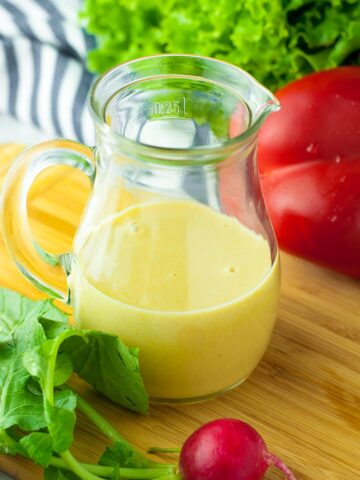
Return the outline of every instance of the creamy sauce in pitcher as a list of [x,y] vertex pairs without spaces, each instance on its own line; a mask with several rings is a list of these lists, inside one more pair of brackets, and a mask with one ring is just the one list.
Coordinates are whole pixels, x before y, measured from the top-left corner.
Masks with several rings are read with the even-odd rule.
[[239,223],[235,218],[231,218],[193,201],[173,200],[132,206],[102,222],[88,233],[74,263],[72,281],[75,292],[75,316],[81,327],[96,329],[116,334],[129,346],[137,346],[140,350],[140,365],[147,390],[153,398],[194,398],[212,394],[238,383],[247,377],[259,361],[268,343],[274,323],[279,289],[279,264],[277,259],[272,266],[270,247],[265,239]]

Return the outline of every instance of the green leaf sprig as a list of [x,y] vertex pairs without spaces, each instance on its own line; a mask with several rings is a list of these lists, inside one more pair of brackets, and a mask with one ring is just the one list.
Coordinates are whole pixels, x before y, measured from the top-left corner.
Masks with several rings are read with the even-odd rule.
[[[44,479],[51,480],[150,479],[175,480],[179,478],[173,465],[157,463],[149,460],[139,452],[90,405],[66,384],[73,372],[116,403],[139,413],[148,413],[148,399],[139,370],[137,349],[126,347],[117,336],[95,331],[72,328],[68,323],[68,317],[49,300],[34,301],[8,289],[0,289],[0,455],[21,455],[44,467]],[[111,442],[97,464],[81,464],[70,451],[74,438],[74,429],[76,422],[76,409],[80,410]]]

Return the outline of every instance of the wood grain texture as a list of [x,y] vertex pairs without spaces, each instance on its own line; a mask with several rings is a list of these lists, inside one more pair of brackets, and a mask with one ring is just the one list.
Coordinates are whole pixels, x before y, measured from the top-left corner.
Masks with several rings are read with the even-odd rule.
[[[175,407],[153,406],[149,417],[143,417],[124,411],[93,392],[79,380],[74,380],[74,386],[80,392],[133,443],[144,450],[149,446],[179,446],[190,433],[202,423],[218,417],[231,417],[242,418],[255,426],[266,440],[270,449],[283,458],[295,472],[299,480],[358,480],[360,476],[360,287],[358,282],[282,253],[282,293],[277,324],[268,350],[263,360],[250,378],[241,386],[224,396],[201,404]],[[68,249],[89,190],[87,179],[66,167],[61,173],[55,169],[44,173],[32,190],[29,201],[33,232],[43,246],[54,252]],[[94,461],[105,446],[106,440],[80,416],[73,451],[81,460]],[[21,276],[8,256],[1,239],[0,244],[0,285],[14,289],[33,298],[41,298],[40,294]],[[0,457],[1,468],[19,480],[37,480],[42,478],[41,469],[19,458]],[[281,475],[275,471],[269,471],[265,480],[281,479]],[[0,183],[5,170],[2,166],[0,149]]]

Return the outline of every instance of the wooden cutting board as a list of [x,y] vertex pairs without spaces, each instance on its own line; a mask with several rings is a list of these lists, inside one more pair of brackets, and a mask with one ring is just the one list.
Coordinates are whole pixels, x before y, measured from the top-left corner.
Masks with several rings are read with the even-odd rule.
[[[136,446],[143,449],[153,445],[166,447],[179,446],[192,431],[202,423],[218,417],[234,417],[243,419],[254,425],[267,441],[269,448],[281,457],[296,473],[298,480],[359,480],[360,473],[360,284],[352,279],[339,275],[283,253],[282,258],[282,294],[277,324],[268,350],[263,360],[251,377],[241,386],[222,397],[201,404],[184,406],[152,406],[149,417],[142,417],[125,411],[99,396],[78,380],[74,383],[77,389]],[[40,243],[50,251],[59,252],[68,249],[89,190],[86,178],[66,166],[43,173],[31,191],[29,202],[33,231]],[[81,460],[94,462],[105,446],[105,439],[80,417],[76,434],[76,444],[73,451]],[[0,244],[0,286],[8,287],[34,298],[42,297],[20,274],[8,256],[1,239]],[[42,478],[41,470],[25,460],[0,456],[0,469],[20,480],[37,480]],[[9,162],[0,151],[0,183]],[[269,471],[265,480],[281,479],[281,475],[275,471]]]

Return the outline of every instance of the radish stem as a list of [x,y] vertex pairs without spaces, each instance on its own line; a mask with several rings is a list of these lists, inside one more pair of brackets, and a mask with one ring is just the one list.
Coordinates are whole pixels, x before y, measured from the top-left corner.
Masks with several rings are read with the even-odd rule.
[[[102,478],[111,478],[114,473],[114,467],[95,465],[81,463],[80,465],[89,472],[94,475],[100,476]],[[56,457],[52,457],[50,460],[49,465],[54,467],[58,469],[70,470],[71,467],[63,459]]]
[[150,447],[147,451],[147,453],[152,453],[150,454],[159,453],[180,453],[181,449],[179,448],[168,448],[154,447]]
[[120,434],[117,430],[110,425],[95,409],[79,395],[77,395],[77,406],[82,413],[86,415],[99,430],[110,440],[114,443],[118,441],[130,445]]
[[81,464],[73,457],[69,450],[67,450],[61,454],[61,457],[65,463],[69,470],[70,470],[74,473],[82,480],[100,480],[100,477],[91,473]]
[[153,480],[181,480],[181,478],[179,474],[173,474],[169,475],[158,477],[155,479]]
[[[60,469],[70,470],[76,473],[82,480],[99,480],[100,478],[113,478],[114,471],[113,467],[79,463],[71,454],[68,450],[61,455],[62,459],[54,457],[50,460],[50,465]],[[173,476],[175,467],[162,468],[117,468],[121,478],[140,480],[155,479],[165,477],[163,478],[169,477],[169,479]]]
[[290,470],[277,456],[269,452],[265,452],[264,454],[264,458],[268,465],[269,466],[273,466],[281,471],[285,474],[287,480],[297,480],[293,473]]

